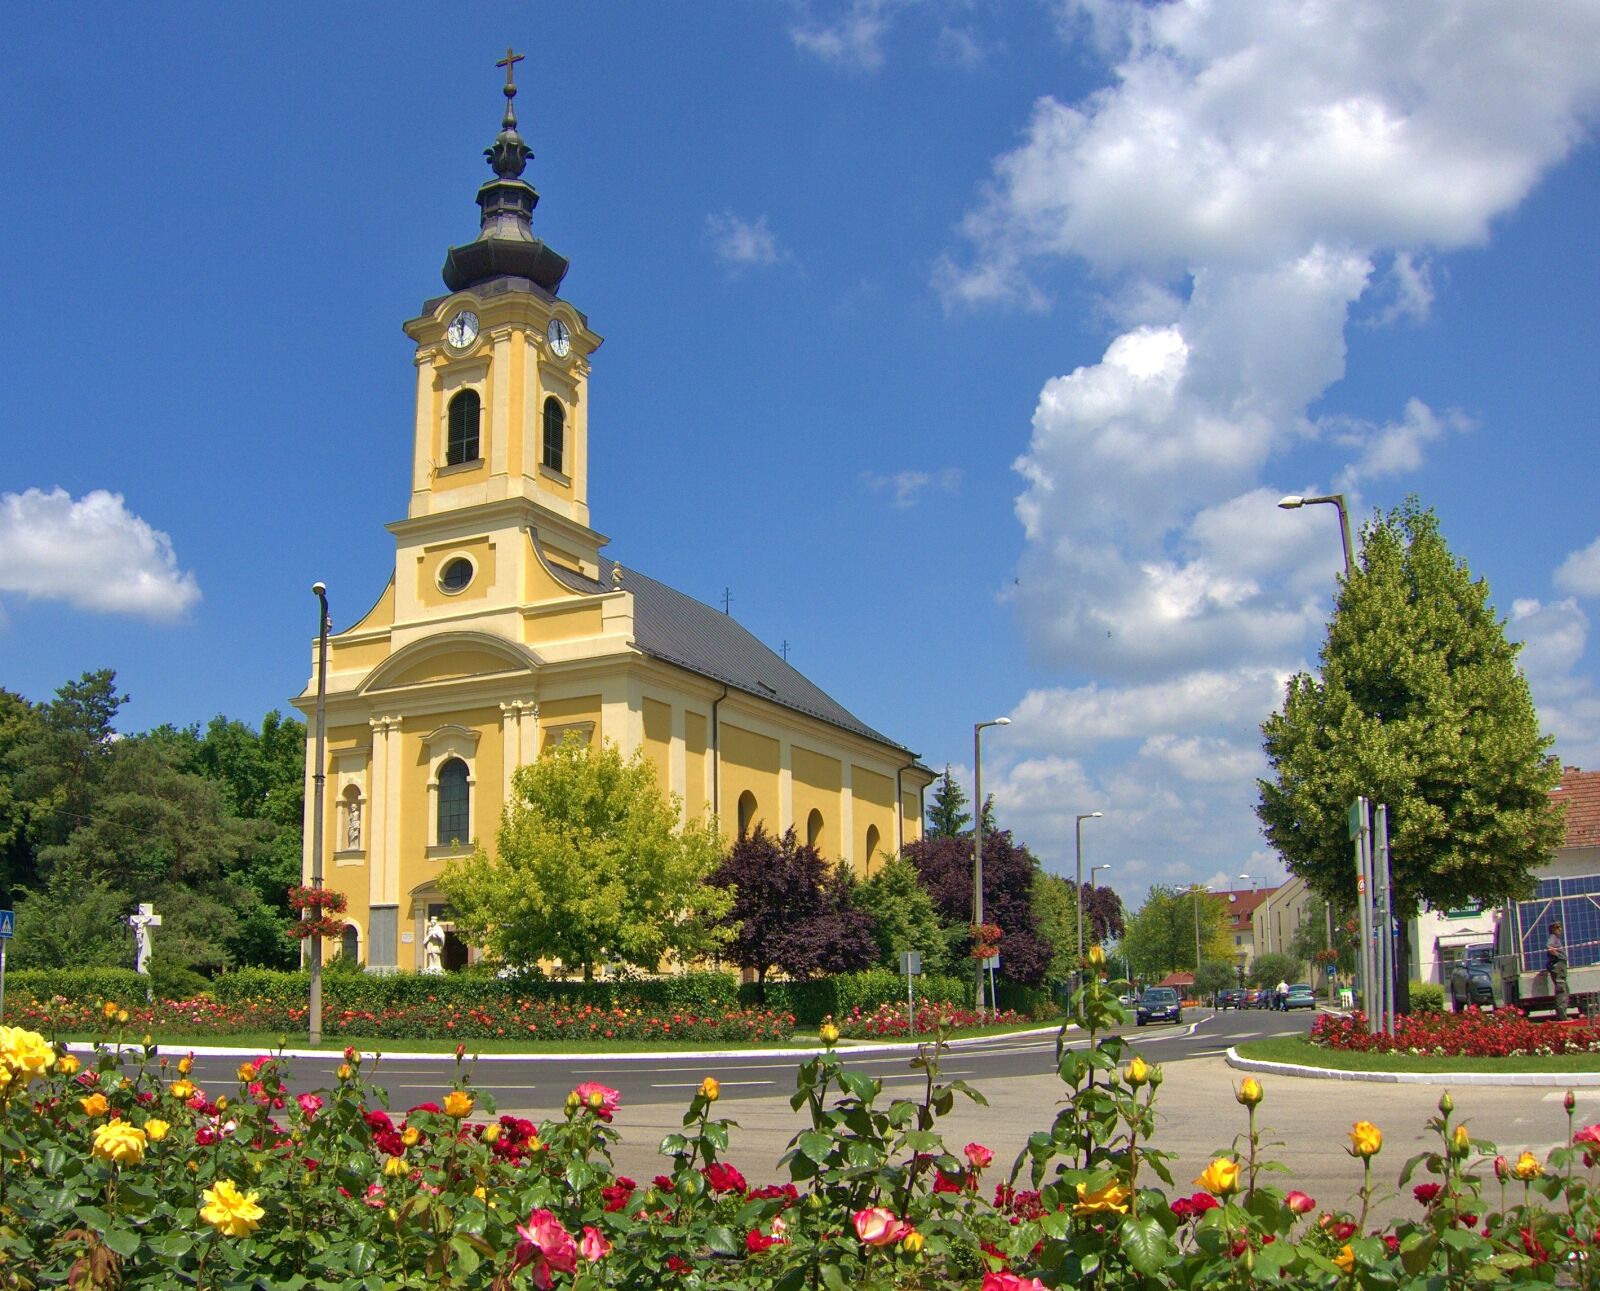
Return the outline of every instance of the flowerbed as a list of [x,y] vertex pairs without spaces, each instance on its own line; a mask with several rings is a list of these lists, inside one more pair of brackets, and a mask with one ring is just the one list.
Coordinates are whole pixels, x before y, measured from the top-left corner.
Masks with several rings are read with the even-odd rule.
[[1394,1034],[1368,1034],[1366,1016],[1358,1012],[1343,1018],[1321,1013],[1313,1024],[1310,1039],[1312,1044],[1335,1050],[1441,1056],[1495,1057],[1600,1052],[1600,1029],[1581,1023],[1533,1022],[1515,1008],[1505,1007],[1490,1013],[1472,1007],[1459,1014],[1427,1013],[1396,1017]]
[[857,1007],[835,1020],[841,1035],[856,1038],[898,1037],[914,1034],[930,1035],[942,1031],[947,1033],[960,1030],[1019,1023],[1028,1020],[1013,1010],[1002,1010],[998,1014],[978,1013],[967,1006],[933,1002],[918,1002],[914,1029],[910,1024],[905,1006],[883,1004],[868,1012]]
[[677,1131],[661,1140],[662,1171],[647,1183],[620,1176],[611,1163],[623,1111],[616,1090],[585,1081],[542,1122],[498,1115],[462,1057],[435,1099],[398,1113],[385,1108],[352,1049],[328,1090],[290,1096],[282,1059],[268,1054],[241,1064],[225,1090],[196,1088],[187,1057],[173,1061],[144,1041],[84,1065],[31,1030],[0,1026],[0,1283],[9,1286],[272,1288],[395,1287],[681,1288],[685,1291],[1045,1291],[1049,1288],[1467,1288],[1492,1284],[1594,1284],[1600,1125],[1578,1128],[1569,1094],[1562,1142],[1542,1159],[1529,1150],[1507,1157],[1469,1133],[1445,1094],[1423,1150],[1402,1165],[1398,1183],[1415,1197],[1415,1217],[1385,1228],[1367,1222],[1384,1131],[1366,1120],[1352,1126],[1346,1150],[1363,1163],[1363,1182],[1349,1210],[1276,1185],[1259,1120],[1266,1092],[1253,1077],[1238,1086],[1244,1129],[1185,1186],[1174,1183],[1173,1158],[1150,1145],[1162,1072],[1104,1030],[1127,1019],[1110,984],[1092,978],[1073,998],[1073,1018],[1092,1040],[1088,1049],[1057,1050],[1066,1101],[1008,1171],[981,1142],[947,1147],[937,1125],[958,1098],[982,1095],[940,1075],[941,1044],[927,1044],[913,1064],[925,1079],[919,1096],[882,1102],[881,1082],[853,1070],[832,1050],[798,1066],[794,1103],[801,1123],[773,1183],[753,1184],[729,1155],[735,1123],[719,1116],[716,1079],[701,1082]]
[[[506,999],[473,1006],[424,999],[377,1009],[330,1006],[324,1014],[324,1034],[336,1037],[353,1037],[565,1040],[582,1043],[611,1040],[648,1041],[768,1041],[788,1039],[794,1033],[794,1017],[778,1011],[729,1007],[714,1011],[604,1007],[553,1000]],[[307,1009],[303,1003],[290,1005],[274,999],[246,999],[225,1003],[204,998],[127,1005],[128,1025],[134,1031],[201,1036],[259,1033],[292,1033],[305,1030]],[[49,1034],[81,1034],[93,1030],[101,1022],[95,1003],[55,996],[43,1001],[24,1001],[8,1010],[13,1019]]]

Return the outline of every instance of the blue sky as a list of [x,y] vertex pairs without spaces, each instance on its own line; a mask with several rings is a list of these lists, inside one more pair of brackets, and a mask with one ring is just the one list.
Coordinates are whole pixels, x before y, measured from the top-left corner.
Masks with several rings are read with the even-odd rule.
[[193,4],[29,6],[12,15],[0,62],[0,256],[10,299],[0,428],[0,684],[38,699],[84,669],[113,666],[131,697],[126,726],[262,715],[304,684],[317,578],[328,584],[338,627],[354,622],[383,588],[408,484],[412,366],[400,323],[439,292],[444,249],[476,235],[475,191],[501,106],[494,60],[515,44],[538,232],[573,262],[563,291],[607,338],[591,375],[592,513],[617,559],[733,612],[866,720],[968,777],[973,721],[1007,713],[1015,724],[985,736],[985,777],[1002,815],[1054,870],[1071,871],[1073,815],[1099,809],[1085,843],[1128,897],[1152,883],[1276,876],[1252,814],[1261,722],[1289,673],[1314,660],[1340,554],[1332,509],[1277,511],[1279,494],[1344,489],[1360,515],[1418,492],[1511,622],[1544,720],[1568,762],[1600,766],[1600,693],[1589,631],[1600,595],[1600,518],[1593,501],[1600,92],[1600,6],[1254,2],[1133,6],[1112,0],[722,0],[670,5],[330,6],[288,2],[269,9]]

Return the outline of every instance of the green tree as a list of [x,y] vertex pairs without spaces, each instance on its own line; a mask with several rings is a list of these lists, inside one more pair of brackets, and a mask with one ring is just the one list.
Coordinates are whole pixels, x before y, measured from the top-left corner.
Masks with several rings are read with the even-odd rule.
[[1122,946],[1136,980],[1147,983],[1175,971],[1196,970],[1196,924],[1198,920],[1201,957],[1229,961],[1234,953],[1225,904],[1215,895],[1198,888],[1179,889],[1164,885],[1152,886],[1144,904],[1126,923]]
[[109,765],[115,740],[113,721],[129,697],[117,694],[113,670],[97,670],[61,686],[52,700],[36,708],[36,723],[11,751],[16,795],[27,802],[32,839],[36,845],[58,842],[66,837],[86,815],[105,769]]
[[924,974],[939,974],[949,971],[945,935],[932,899],[920,884],[915,867],[902,856],[894,856],[882,865],[876,873],[856,885],[854,897],[857,906],[871,915],[875,922],[874,936],[882,965],[898,972],[900,951],[913,950],[921,953]]
[[968,801],[960,784],[954,780],[949,764],[935,785],[933,798],[926,812],[925,837],[962,837],[969,831],[972,819],[971,814],[966,809]]
[[1227,961],[1215,959],[1204,959],[1195,975],[1195,992],[1197,997],[1206,998],[1214,998],[1218,992],[1235,984],[1236,971],[1233,965]]
[[1273,953],[1258,956],[1250,965],[1249,980],[1253,986],[1272,989],[1281,981],[1292,985],[1300,979],[1305,964],[1291,953]]
[[[1032,878],[1032,901],[1040,936],[1052,945],[1053,951],[1045,977],[1045,982],[1053,987],[1063,985],[1070,981],[1078,966],[1077,945],[1077,927],[1078,907],[1072,882],[1061,876],[1038,870]],[[1084,933],[1086,950],[1093,933],[1086,918]]]
[[1561,771],[1539,726],[1528,688],[1487,591],[1449,551],[1432,512],[1412,500],[1363,528],[1359,566],[1341,586],[1320,658],[1320,676],[1302,672],[1289,680],[1283,708],[1262,725],[1271,778],[1259,781],[1258,817],[1289,869],[1338,906],[1353,906],[1357,896],[1346,812],[1359,795],[1388,808],[1395,911],[1399,926],[1395,971],[1396,1001],[1404,1011],[1410,974],[1409,926],[1423,902],[1442,909],[1470,898],[1493,903],[1523,895],[1562,839],[1562,815],[1549,799]]
[[[1303,919],[1291,938],[1289,953],[1303,963],[1317,964],[1324,973],[1328,966],[1328,904],[1314,895],[1307,903]],[[1343,912],[1335,912],[1332,927],[1332,945],[1334,960],[1341,974],[1353,974],[1360,937],[1348,927],[1351,917]]]
[[653,971],[667,954],[689,957],[710,952],[729,936],[717,923],[731,905],[731,894],[706,884],[723,852],[715,823],[693,820],[679,826],[679,800],[662,792],[655,769],[639,751],[626,762],[614,743],[592,748],[571,735],[561,745],[517,770],[498,834],[497,856],[490,858],[480,844],[471,857],[448,864],[439,880],[461,930],[500,959],[520,967],[556,957],[591,978],[594,964],[608,958]]

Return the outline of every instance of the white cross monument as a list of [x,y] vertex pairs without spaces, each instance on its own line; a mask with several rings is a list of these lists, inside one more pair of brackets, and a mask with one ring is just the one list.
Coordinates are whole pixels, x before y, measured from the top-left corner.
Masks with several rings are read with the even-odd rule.
[[140,903],[137,913],[127,917],[127,923],[134,928],[136,937],[136,970],[139,974],[148,975],[153,951],[152,945],[151,928],[161,926],[163,921],[161,915],[155,913],[151,902]]

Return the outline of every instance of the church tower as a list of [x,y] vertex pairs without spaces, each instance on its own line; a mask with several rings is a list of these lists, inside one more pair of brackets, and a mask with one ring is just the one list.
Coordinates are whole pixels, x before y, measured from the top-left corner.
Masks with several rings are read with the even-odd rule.
[[[600,554],[609,541],[589,523],[589,361],[603,339],[559,292],[569,264],[533,232],[538,193],[523,177],[531,152],[517,129],[514,52],[507,50],[502,127],[485,154],[494,176],[478,189],[479,237],[446,253],[444,286],[404,328],[414,347],[413,473],[405,517],[390,524],[395,567],[383,594],[359,622],[329,637],[324,818],[314,820],[315,732],[307,740],[306,875],[314,834],[322,832],[326,885],[347,895],[347,926],[334,951],[380,972],[462,967],[474,952],[455,935],[439,880],[443,867],[481,847],[491,856],[515,770],[565,738],[613,741],[626,756],[642,750],[685,815],[716,814],[729,837],[760,822],[776,833],[793,826],[826,855],[865,873],[920,832],[922,792],[933,777],[912,753],[861,722],[728,616]],[[294,704],[310,718],[317,694],[315,646],[311,678]]]

